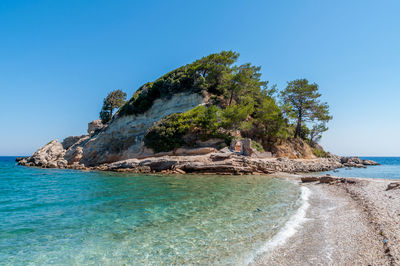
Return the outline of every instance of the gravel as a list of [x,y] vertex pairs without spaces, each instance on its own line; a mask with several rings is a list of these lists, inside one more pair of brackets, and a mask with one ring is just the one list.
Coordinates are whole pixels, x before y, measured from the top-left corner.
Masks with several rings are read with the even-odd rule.
[[[302,184],[310,189],[312,193],[309,199],[310,206],[307,211],[306,216],[307,220],[294,236],[290,238],[282,245],[269,252],[258,256],[252,264],[257,265],[395,265],[400,264],[399,255],[400,239],[400,189],[385,191],[388,184],[394,181],[360,179],[356,184],[337,184],[333,185],[323,184]],[[298,177],[290,177],[298,182]]]

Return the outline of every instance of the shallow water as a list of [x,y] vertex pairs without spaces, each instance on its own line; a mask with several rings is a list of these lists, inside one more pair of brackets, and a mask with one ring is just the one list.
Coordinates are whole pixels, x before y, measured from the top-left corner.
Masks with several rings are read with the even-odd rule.
[[0,157],[0,264],[102,264],[111,265],[134,264],[240,264],[246,261],[281,229],[301,204],[299,186],[284,180],[258,176],[175,176],[137,175],[67,170],[27,168],[14,165],[14,158]]
[[328,173],[336,176],[345,177],[355,177],[372,178],[395,179],[400,179],[400,157],[359,157],[362,159],[374,160],[382,165],[376,166],[369,166],[366,168],[343,168],[332,171],[325,172],[323,173]]

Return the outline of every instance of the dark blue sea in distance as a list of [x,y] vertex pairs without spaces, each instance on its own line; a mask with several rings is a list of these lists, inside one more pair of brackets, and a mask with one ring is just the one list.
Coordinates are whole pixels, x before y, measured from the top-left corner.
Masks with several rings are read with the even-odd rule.
[[372,160],[377,162],[382,165],[376,166],[369,166],[366,168],[344,168],[338,169],[334,171],[324,172],[331,174],[335,176],[344,177],[355,177],[372,178],[395,179],[400,179],[400,157],[359,157],[362,159]]
[[243,264],[274,237],[299,208],[302,203],[299,186],[286,180],[261,176],[183,176],[139,175],[98,172],[88,172],[69,170],[32,168],[17,166],[14,157],[0,157],[0,265],[122,265],[231,264]]

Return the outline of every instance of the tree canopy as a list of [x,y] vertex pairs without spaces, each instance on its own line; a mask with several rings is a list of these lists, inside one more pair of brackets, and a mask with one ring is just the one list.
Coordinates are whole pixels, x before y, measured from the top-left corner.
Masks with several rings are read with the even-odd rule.
[[[315,83],[310,84],[307,79],[298,79],[289,82],[286,88],[280,94],[284,112],[290,120],[294,120],[296,125],[295,128],[294,137],[302,137],[302,129],[306,122],[313,123],[315,122],[324,124],[333,118],[329,114],[329,107],[326,102],[322,102],[318,99],[322,96],[318,91],[318,85]],[[326,128],[327,127],[319,127],[319,131]]]
[[[144,138],[145,145],[157,152],[168,151],[183,146],[194,146],[197,142],[215,138],[225,139],[226,145],[234,137],[238,136],[252,138],[259,147],[267,148],[272,146],[280,140],[295,137],[299,137],[307,141],[311,144],[316,142],[321,138],[321,134],[327,130],[326,124],[331,118],[327,104],[320,101],[320,94],[318,90],[318,85],[314,83],[310,84],[307,79],[300,79],[289,82],[285,89],[278,93],[275,85],[270,86],[268,82],[261,79],[261,67],[248,63],[236,65],[239,54],[232,51],[224,51],[220,53],[212,54],[195,61],[190,64],[177,68],[156,80],[145,84],[138,89],[130,100],[124,104],[126,95],[121,90],[110,93],[104,101],[101,117],[106,123],[112,118],[113,110],[122,105],[117,115],[121,116],[142,114],[148,110],[156,99],[167,99],[180,92],[205,94],[209,100],[206,105],[195,108],[186,112],[169,115],[158,122],[149,129]],[[278,94],[280,96],[281,104],[276,103]]]
[[103,104],[102,109],[100,113],[100,117],[103,123],[108,123],[111,119],[113,115],[113,110],[121,107],[125,104],[127,95],[126,93],[119,89],[111,92],[107,95],[107,97],[103,100]]

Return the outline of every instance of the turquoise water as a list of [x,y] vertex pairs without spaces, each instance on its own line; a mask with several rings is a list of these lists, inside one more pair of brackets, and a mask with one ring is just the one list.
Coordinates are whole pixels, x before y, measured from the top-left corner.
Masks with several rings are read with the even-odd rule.
[[25,168],[15,165],[14,158],[0,156],[0,265],[51,264],[87,264],[106,265],[141,264],[145,265],[178,264],[242,264],[279,231],[301,204],[299,187],[284,180],[258,176],[171,176],[118,174],[101,172],[84,172],[68,170]]
[[363,159],[374,160],[382,165],[376,166],[369,166],[366,168],[353,168],[349,169],[344,168],[338,169],[334,171],[325,172],[336,176],[345,177],[358,177],[373,178],[396,179],[400,179],[400,157],[360,157]]

